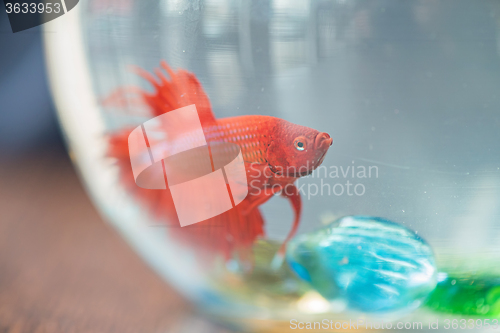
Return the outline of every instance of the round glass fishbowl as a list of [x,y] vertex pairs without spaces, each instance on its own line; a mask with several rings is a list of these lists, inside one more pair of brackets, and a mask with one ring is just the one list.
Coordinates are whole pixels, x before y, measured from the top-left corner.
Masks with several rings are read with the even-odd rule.
[[[358,329],[380,328],[380,324],[421,325],[425,328],[478,328],[498,324],[500,303],[500,3],[495,1],[277,0],[87,0],[63,16],[46,24],[44,34],[51,85],[71,156],[96,207],[153,269],[211,318],[245,331],[287,331],[291,329],[338,329],[350,322],[360,323]],[[156,150],[152,144],[166,139],[147,132],[152,119],[194,103],[207,142],[234,142],[240,147],[246,168],[257,166],[264,176],[260,189],[275,183],[287,186],[264,196],[249,190],[247,196],[226,212],[184,227],[168,176],[163,188],[140,187],[129,145],[132,131],[146,136],[152,164]],[[191,200],[216,200],[214,192],[193,189]],[[304,173],[279,172],[279,166],[297,166],[310,161]],[[185,214],[200,212],[202,208],[193,203]],[[284,192],[294,183],[292,195]]]

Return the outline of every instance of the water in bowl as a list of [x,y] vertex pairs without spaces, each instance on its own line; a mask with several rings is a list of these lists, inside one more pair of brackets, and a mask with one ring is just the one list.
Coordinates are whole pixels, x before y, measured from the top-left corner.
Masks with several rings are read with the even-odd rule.
[[[80,3],[76,9],[47,25],[46,43],[52,83],[60,117],[72,155],[90,193],[99,209],[158,273],[209,314],[247,329],[290,328],[290,320],[314,321],[319,318],[346,319],[366,316],[322,297],[306,282],[296,277],[286,264],[275,270],[271,266],[272,259],[291,228],[293,213],[287,201],[277,196],[262,206],[265,236],[257,238],[248,253],[229,256],[216,254],[209,262],[200,259],[200,249],[177,241],[172,230],[124,186],[114,160],[108,156],[109,135],[150,119],[147,108],[129,97],[121,107],[106,107],[103,101],[119,87],[139,87],[151,91],[151,85],[131,70],[134,65],[151,72],[165,59],[172,68],[192,71],[205,89],[217,118],[245,115],[271,115],[330,134],[335,141],[321,166],[311,175],[298,181],[304,203],[298,235],[317,230],[345,215],[377,215],[408,227],[429,243],[435,253],[438,270],[438,287],[427,305],[405,316],[425,323],[450,314],[461,316],[498,316],[496,291],[500,253],[500,145],[500,5],[490,1],[420,1],[406,2],[382,1],[257,1],[245,0],[167,1],[111,1],[93,0]],[[451,290],[468,290],[452,304],[442,301]],[[480,280],[478,291],[469,291]]]

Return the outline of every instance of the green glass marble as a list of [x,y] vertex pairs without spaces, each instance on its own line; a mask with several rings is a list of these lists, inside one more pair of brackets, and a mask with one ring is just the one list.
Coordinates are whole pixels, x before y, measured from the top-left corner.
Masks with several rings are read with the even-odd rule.
[[436,311],[464,315],[488,317],[500,317],[500,277],[456,276],[448,276],[438,283],[436,288],[427,301],[426,305]]

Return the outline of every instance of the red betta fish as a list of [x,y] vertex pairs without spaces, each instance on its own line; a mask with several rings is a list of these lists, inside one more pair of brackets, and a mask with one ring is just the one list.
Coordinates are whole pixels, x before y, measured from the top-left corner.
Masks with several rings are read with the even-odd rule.
[[[209,100],[195,75],[184,70],[174,71],[163,61],[161,65],[168,74],[168,80],[160,68],[155,71],[156,77],[142,70],[137,73],[150,82],[155,90],[151,93],[136,89],[130,91],[136,93],[151,111],[151,116],[154,117],[195,103],[207,143],[226,142],[237,144],[241,150],[246,169],[249,188],[247,197],[237,206],[222,214],[193,225],[170,229],[173,234],[173,239],[179,239],[193,246],[198,246],[204,249],[203,253],[219,253],[228,258],[237,252],[242,256],[247,255],[257,237],[264,236],[263,226],[264,222],[258,207],[278,192],[290,200],[294,213],[293,225],[276,258],[283,258],[286,244],[294,235],[299,224],[301,211],[301,199],[300,194],[294,183],[298,178],[311,174],[322,162],[333,141],[328,134],[281,119],[269,116],[244,116],[216,119],[212,111]],[[109,156],[117,160],[121,181],[154,216],[170,226],[179,227],[179,222],[169,189],[157,190],[142,189],[136,185],[132,172],[128,147],[128,136],[134,128],[129,128],[109,135]],[[111,96],[108,101],[115,101],[126,92],[122,90]]]

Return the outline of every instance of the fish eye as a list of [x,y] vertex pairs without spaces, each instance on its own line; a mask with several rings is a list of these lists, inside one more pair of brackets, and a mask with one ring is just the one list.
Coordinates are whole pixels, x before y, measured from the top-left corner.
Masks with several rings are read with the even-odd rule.
[[301,137],[294,139],[294,145],[297,150],[301,151],[305,150],[306,146],[305,139]]

